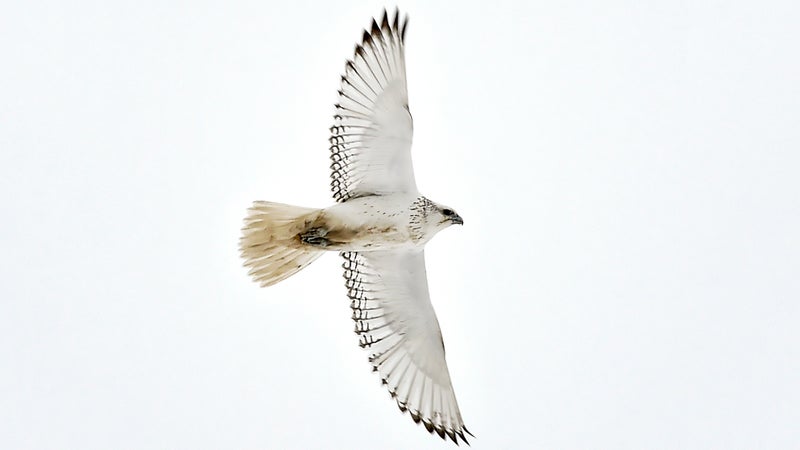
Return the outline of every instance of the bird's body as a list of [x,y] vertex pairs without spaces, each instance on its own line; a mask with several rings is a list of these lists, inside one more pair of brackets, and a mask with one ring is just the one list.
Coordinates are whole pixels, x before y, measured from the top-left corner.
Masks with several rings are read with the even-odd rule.
[[[420,249],[431,237],[416,225],[413,219],[417,204],[421,201],[419,196],[401,193],[383,196],[370,196],[353,199],[346,202],[338,203],[321,210],[314,223],[310,225],[311,230],[320,230],[320,240],[305,240],[311,244],[328,250],[347,251],[402,250]],[[313,231],[308,236],[315,235]]]
[[429,297],[423,247],[438,232],[454,224],[464,224],[454,210],[429,200],[418,192],[411,162],[410,148],[413,125],[407,98],[404,52],[405,19],[401,24],[398,12],[391,23],[385,11],[380,26],[375,20],[356,49],[354,58],[346,63],[330,138],[332,190],[336,204],[322,209],[307,208],[257,200],[250,209],[240,242],[241,253],[252,277],[263,286],[272,285],[298,272],[327,251],[338,251],[344,259],[344,275],[360,345],[370,351],[369,361],[402,411],[408,411],[415,422],[422,422],[428,431],[466,442],[465,427],[456,401],[445,359],[444,345],[438,322]]

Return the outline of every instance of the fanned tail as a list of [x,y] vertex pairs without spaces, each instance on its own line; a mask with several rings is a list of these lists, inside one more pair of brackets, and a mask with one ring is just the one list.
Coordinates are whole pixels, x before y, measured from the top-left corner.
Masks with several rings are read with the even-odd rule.
[[249,275],[263,287],[275,284],[293,275],[321,256],[322,252],[302,243],[297,237],[320,210],[258,200],[248,211],[239,246],[245,267],[249,267]]

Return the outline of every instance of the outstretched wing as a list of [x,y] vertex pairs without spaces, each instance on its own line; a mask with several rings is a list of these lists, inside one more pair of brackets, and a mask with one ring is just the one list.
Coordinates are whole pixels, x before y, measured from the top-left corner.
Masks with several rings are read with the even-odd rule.
[[332,180],[331,185],[334,199],[339,202],[352,198],[368,195],[379,195],[400,192],[417,193],[410,152],[413,132],[413,125],[408,103],[404,55],[404,39],[407,22],[407,16],[401,23],[398,10],[391,22],[385,10],[380,25],[373,19],[370,31],[364,31],[361,44],[357,45],[353,59],[347,61],[339,92],[339,101],[335,106],[334,125],[330,128],[331,134],[330,140]]
[[445,358],[445,350],[438,322],[429,297],[423,251],[377,251],[373,252],[343,252],[346,284],[351,302],[356,333],[360,335],[360,345],[370,351],[369,361],[377,372],[402,411],[408,411],[415,422],[422,422],[429,432],[436,432],[443,438],[447,435],[457,444],[459,436],[466,443],[465,433],[470,434],[464,425],[458,408]]

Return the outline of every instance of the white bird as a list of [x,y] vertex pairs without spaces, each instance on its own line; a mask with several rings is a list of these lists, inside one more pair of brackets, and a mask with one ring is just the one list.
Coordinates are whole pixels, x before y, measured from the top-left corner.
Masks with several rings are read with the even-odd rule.
[[322,210],[258,201],[249,209],[240,243],[241,254],[254,280],[264,286],[272,285],[296,273],[327,251],[339,251],[344,260],[344,275],[360,345],[370,352],[369,360],[401,410],[408,411],[415,422],[422,422],[429,432],[450,437],[456,444],[468,434],[458,407],[445,358],[445,350],[439,325],[429,297],[424,257],[424,245],[438,232],[454,224],[463,224],[462,218],[451,208],[432,202],[418,192],[414,176],[410,151],[413,128],[408,102],[404,50],[404,39],[408,20],[396,11],[392,21],[385,10],[380,24],[373,19],[370,30],[364,30],[361,44],[356,46],[353,59],[347,61],[335,110],[330,142],[333,197],[338,203]]

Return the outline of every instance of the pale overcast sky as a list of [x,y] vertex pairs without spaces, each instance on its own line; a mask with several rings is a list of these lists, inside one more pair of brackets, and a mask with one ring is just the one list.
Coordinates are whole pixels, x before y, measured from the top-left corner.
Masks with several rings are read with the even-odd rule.
[[[412,0],[399,5],[411,17],[407,38],[409,93],[415,124],[413,153],[418,185],[426,196],[456,208],[466,222],[439,234],[427,247],[428,275],[459,406],[479,449],[795,449],[800,447],[800,167],[800,7],[797,2],[505,1],[449,3]],[[380,2],[160,1],[3,1],[0,33],[0,449],[454,449],[398,411],[358,347],[337,255],[331,253],[285,282],[264,290],[249,280],[238,256],[237,241],[245,210],[256,199],[320,207],[330,204],[327,135],[340,74],[363,27],[383,9]]]

